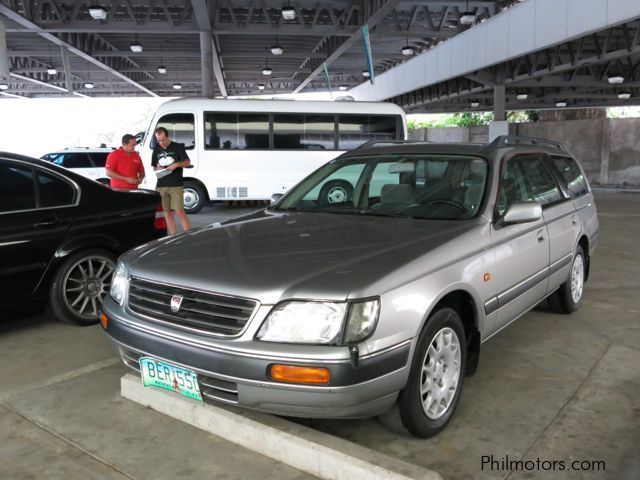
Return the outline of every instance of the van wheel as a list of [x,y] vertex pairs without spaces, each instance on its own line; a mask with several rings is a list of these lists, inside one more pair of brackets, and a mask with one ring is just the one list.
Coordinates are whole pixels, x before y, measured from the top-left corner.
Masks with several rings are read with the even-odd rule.
[[76,253],[65,260],[56,273],[49,294],[49,305],[54,315],[59,321],[81,325],[90,325],[98,322],[103,297],[109,292],[113,273],[116,265],[116,256],[107,250],[99,249],[91,249]]
[[318,203],[322,205],[340,204],[352,201],[352,199],[354,188],[348,181],[342,180],[333,180],[328,182],[321,188],[318,199]]
[[431,315],[419,337],[413,357],[408,382],[400,394],[398,403],[400,415],[404,427],[417,437],[426,438],[432,437],[443,429],[451,418],[459,400],[466,368],[466,341],[463,325],[459,314],[451,308],[442,308]]
[[585,271],[586,265],[584,252],[581,246],[577,245],[568,279],[549,297],[549,303],[552,310],[559,313],[572,313],[579,309],[584,294],[585,278]]
[[184,198],[184,211],[189,214],[194,214],[200,211],[204,206],[207,200],[207,195],[203,187],[197,183],[193,182],[185,182],[183,194]]

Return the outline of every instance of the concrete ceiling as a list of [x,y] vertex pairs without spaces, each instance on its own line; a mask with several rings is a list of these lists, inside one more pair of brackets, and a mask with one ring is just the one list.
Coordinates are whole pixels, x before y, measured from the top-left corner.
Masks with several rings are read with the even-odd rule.
[[[407,43],[421,53],[472,27],[460,24],[460,14],[468,9],[476,14],[478,24],[521,2],[517,0],[296,0],[104,0],[96,2],[49,0],[0,0],[0,16],[4,21],[11,72],[8,89],[0,91],[0,96],[51,97],[68,95],[69,89],[81,96],[140,96],[235,95],[327,91],[322,66],[326,61],[334,90],[342,84],[350,88],[364,82],[362,73],[366,68],[360,31],[362,24],[369,24],[376,75],[389,70],[408,59],[399,52]],[[559,101],[574,107],[636,104],[640,102],[640,17],[615,26],[455,78],[389,99],[411,112],[441,112],[492,109],[493,86],[506,85],[506,109],[555,108]],[[87,7],[98,4],[107,10],[106,20],[92,20]],[[296,20],[282,20],[281,8],[289,4],[297,10]],[[607,77],[618,74],[625,79],[623,85],[611,85]],[[273,56],[268,49],[276,43],[284,49],[283,55]],[[203,39],[210,39],[211,57],[203,56]],[[130,45],[137,42],[143,46],[143,53],[131,53]],[[262,69],[267,65],[274,71],[270,77],[262,76]],[[168,70],[164,75],[157,71],[161,63]],[[56,75],[47,74],[47,67],[56,67]],[[172,87],[177,82],[183,87],[178,91]],[[619,98],[619,94],[629,94],[631,99]],[[257,88],[264,83],[264,92]]]

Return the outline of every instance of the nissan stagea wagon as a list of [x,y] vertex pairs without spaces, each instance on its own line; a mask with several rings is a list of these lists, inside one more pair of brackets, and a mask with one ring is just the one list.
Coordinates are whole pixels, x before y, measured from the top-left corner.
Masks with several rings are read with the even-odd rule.
[[557,143],[531,138],[501,137],[489,144],[434,144],[397,141],[371,142],[322,166],[263,211],[152,242],[127,252],[119,260],[109,296],[104,301],[103,329],[118,348],[124,364],[141,373],[143,384],[174,390],[201,402],[222,402],[282,415],[315,418],[356,418],[381,414],[397,403],[403,424],[414,435],[428,438],[446,427],[460,398],[464,377],[476,371],[482,343],[548,297],[553,308],[569,314],[580,307],[591,258],[598,241],[598,220],[592,193],[578,162]]

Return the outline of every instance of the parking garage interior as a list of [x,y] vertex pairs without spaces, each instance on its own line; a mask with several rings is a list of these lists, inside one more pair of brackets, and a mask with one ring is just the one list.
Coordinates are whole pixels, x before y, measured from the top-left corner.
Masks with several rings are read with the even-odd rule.
[[[165,0],[110,0],[99,2],[52,0],[0,0],[0,122],[8,130],[0,134],[0,152],[8,137],[31,128],[27,121],[11,122],[13,112],[42,110],[43,121],[55,124],[54,102],[76,101],[78,128],[91,143],[100,138],[90,132],[91,102],[113,102],[113,111],[128,101],[153,101],[153,107],[141,106],[137,115],[148,124],[156,108],[173,97],[215,100],[288,98],[299,104],[314,95],[325,96],[327,102],[386,102],[411,114],[493,114],[489,122],[445,128],[420,127],[407,130],[407,142],[489,144],[500,136],[555,141],[579,161],[595,198],[600,226],[599,245],[591,260],[582,307],[571,315],[559,314],[547,299],[484,344],[476,375],[467,378],[456,413],[444,431],[429,439],[416,438],[404,427],[397,406],[380,416],[343,420],[279,417],[222,403],[203,406],[212,414],[173,399],[179,395],[146,387],[150,400],[123,391],[130,373],[98,324],[81,328],[57,322],[51,309],[36,303],[0,309],[0,478],[130,479],[387,478],[499,479],[540,478],[637,478],[640,474],[640,370],[640,305],[637,293],[640,288],[640,118],[615,118],[608,109],[640,106],[640,3],[630,0]],[[212,202],[190,217],[192,228],[208,227],[263,209],[270,201]],[[509,112],[535,112],[536,121],[513,122]],[[14,148],[10,154],[34,154]],[[134,124],[123,115],[121,125]],[[10,271],[1,282],[11,282]]]

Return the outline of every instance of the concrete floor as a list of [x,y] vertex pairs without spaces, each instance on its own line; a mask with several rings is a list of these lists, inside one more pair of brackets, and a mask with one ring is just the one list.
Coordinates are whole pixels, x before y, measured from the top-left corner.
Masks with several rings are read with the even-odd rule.
[[[431,441],[412,438],[399,426],[396,411],[379,418],[357,421],[302,421],[308,425],[403,460],[438,471],[445,479],[522,478],[588,478],[640,479],[640,263],[640,194],[604,194],[597,196],[601,226],[601,244],[594,258],[583,307],[574,315],[557,315],[539,307],[483,345],[479,372],[466,381],[459,408],[448,428]],[[300,479],[312,477],[120,398],[119,377],[125,372],[98,327],[81,328],[58,324],[45,314],[3,313],[0,335],[0,479],[204,479]],[[549,462],[557,459],[565,462],[565,471],[536,469],[525,472],[482,466],[483,455],[499,462],[505,458]],[[210,207],[192,218],[196,225],[233,216],[251,210]],[[605,461],[605,472],[571,471],[571,461]]]

